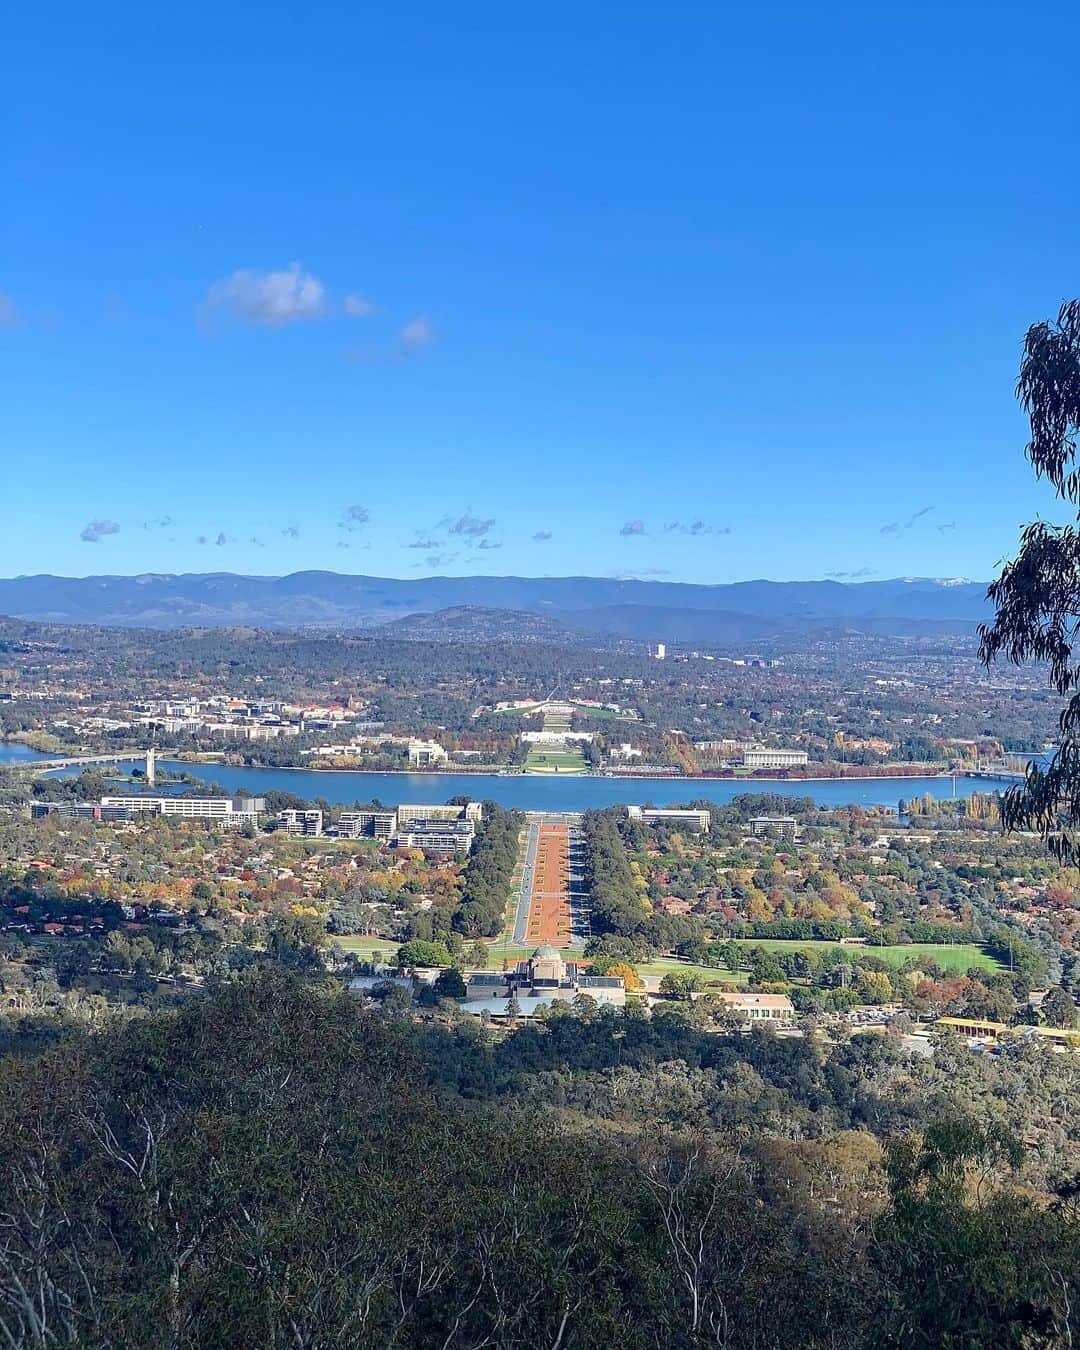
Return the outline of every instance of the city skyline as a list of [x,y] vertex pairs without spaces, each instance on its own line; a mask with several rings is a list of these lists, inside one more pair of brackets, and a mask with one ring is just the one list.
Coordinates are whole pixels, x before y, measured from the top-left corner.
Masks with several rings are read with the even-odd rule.
[[909,15],[839,4],[822,13],[686,10],[661,16],[554,7],[540,21],[482,5],[468,23],[428,5],[372,23],[331,6],[310,19],[308,60],[296,58],[286,16],[270,10],[254,32],[239,13],[218,15],[211,49],[181,22],[151,34],[122,6],[103,25],[72,9],[60,35],[27,11],[12,21],[10,174],[0,267],[0,439],[7,503],[0,575],[228,571],[271,576],[310,568],[406,578],[429,574],[612,575],[700,582],[775,579],[992,576],[1031,517],[1060,518],[1054,497],[1024,462],[1025,423],[1012,391],[1023,332],[1080,289],[1071,211],[1079,190],[1068,174],[1072,71],[1045,53],[1069,51],[1080,19],[1045,9],[1045,24],[1021,28],[1008,13]]

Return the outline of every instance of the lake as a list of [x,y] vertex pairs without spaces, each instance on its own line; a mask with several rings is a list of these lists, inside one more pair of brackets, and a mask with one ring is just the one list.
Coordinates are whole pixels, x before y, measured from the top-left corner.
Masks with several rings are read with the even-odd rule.
[[321,797],[334,804],[379,800],[391,806],[406,802],[439,804],[459,794],[494,801],[505,807],[531,810],[578,811],[618,804],[653,804],[661,806],[702,798],[721,803],[750,792],[812,798],[822,805],[896,805],[901,796],[966,797],[976,791],[991,792],[1009,787],[1009,780],[925,777],[807,781],[755,782],[711,779],[611,778],[548,775],[386,774],[344,770],[338,771],[237,767],[162,761],[159,766],[219,784],[232,793],[242,788],[257,796],[278,789],[308,799]]
[[19,742],[0,742],[0,766],[8,764],[21,764],[49,757]]

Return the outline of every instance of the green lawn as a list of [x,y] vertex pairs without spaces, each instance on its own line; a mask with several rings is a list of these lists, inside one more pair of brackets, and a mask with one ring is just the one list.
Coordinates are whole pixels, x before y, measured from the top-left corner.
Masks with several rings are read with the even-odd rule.
[[[748,972],[730,972],[725,969],[704,966],[663,957],[636,966],[639,974],[661,976],[671,972],[696,975],[705,981],[722,981],[735,984],[744,983],[749,977]],[[362,958],[369,958],[377,951],[384,960],[389,960],[397,949],[398,944],[385,939],[353,935],[332,939],[345,950],[355,952]],[[489,952],[488,969],[492,971],[502,970],[504,960],[510,965],[529,958],[535,947],[515,945],[511,942],[492,941],[487,944]],[[580,946],[561,949],[567,961],[585,960]]]
[[735,984],[745,983],[749,978],[749,972],[745,971],[732,972],[723,967],[704,966],[675,959],[662,957],[650,962],[641,964],[635,967],[640,975],[656,975],[663,976],[669,973],[693,974],[705,981],[719,981]]
[[365,958],[375,952],[392,954],[396,952],[400,944],[392,940],[359,935],[331,936],[330,942],[339,946],[348,951],[356,952]]
[[[903,944],[890,947],[844,946],[843,950],[859,955],[872,955],[891,965],[900,966],[911,956],[929,955],[944,969],[962,973],[974,966],[989,969],[998,969],[1000,964],[972,944]],[[637,967],[641,974],[661,976],[670,972],[693,973],[705,979],[742,983],[748,978],[748,971],[732,972],[725,968],[696,965],[668,957],[662,957]],[[341,947],[366,958],[377,952],[386,960],[396,951],[399,944],[387,939],[350,935],[331,939]],[[783,951],[837,949],[842,947],[840,943],[773,939],[739,939],[738,945],[748,947],[759,946],[769,950]],[[489,942],[489,969],[499,969],[504,958],[511,963],[529,958],[534,948],[495,941]],[[583,959],[581,948],[565,948],[564,954],[567,960]]]
[[899,966],[911,957],[930,956],[944,969],[964,974],[972,966],[988,969],[997,969],[1000,965],[995,959],[985,954],[979,946],[972,944],[901,944],[888,947],[844,945],[838,942],[767,939],[737,939],[738,945],[750,947],[756,946],[775,951],[785,951],[839,949],[858,955],[872,955],[890,965]]
[[586,772],[588,766],[581,752],[542,750],[531,749],[525,761],[524,768],[526,772],[539,773],[571,772],[576,773]]

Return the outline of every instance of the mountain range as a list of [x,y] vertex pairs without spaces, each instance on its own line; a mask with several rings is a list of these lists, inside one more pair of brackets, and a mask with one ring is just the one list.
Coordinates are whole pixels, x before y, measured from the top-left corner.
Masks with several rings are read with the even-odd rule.
[[[560,628],[647,640],[701,644],[755,640],[822,629],[842,628],[881,634],[968,633],[991,613],[984,583],[958,579],[906,578],[867,582],[758,580],[712,585],[640,579],[470,576],[399,579],[309,571],[274,577],[226,573],[69,577],[34,575],[0,580],[0,614],[44,622],[159,628],[248,625],[267,628],[378,629],[427,640],[471,639],[484,635],[514,636],[515,626],[533,640],[553,640]],[[524,615],[538,616],[545,624],[525,624]]]

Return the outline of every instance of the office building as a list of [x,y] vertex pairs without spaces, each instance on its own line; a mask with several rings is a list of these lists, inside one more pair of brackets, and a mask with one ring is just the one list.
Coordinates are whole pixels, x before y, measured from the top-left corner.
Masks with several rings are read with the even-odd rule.
[[483,810],[482,803],[477,801],[471,801],[465,805],[442,805],[402,804],[397,809],[398,829],[403,829],[414,820],[463,820],[478,822],[482,819]]
[[750,1022],[755,1023],[764,1021],[789,1023],[794,1020],[795,1011],[791,1000],[785,995],[768,993],[744,992],[719,992],[713,995],[710,990],[710,996],[724,1003],[729,1010],[743,1017]]
[[227,824],[238,824],[254,820],[265,811],[265,799],[252,797],[226,797],[202,798],[198,797],[137,795],[103,797],[100,802],[101,808],[119,808],[131,814],[154,814],[221,821]]
[[627,807],[629,819],[648,824],[668,824],[679,827],[686,827],[695,832],[707,832],[711,827],[711,813],[706,809],[651,809],[632,805]]
[[51,816],[80,819],[103,819],[103,807],[92,803],[56,802],[36,802],[31,804],[30,811],[31,819],[39,819]]
[[447,752],[438,742],[431,740],[411,739],[408,745],[408,757],[410,766],[419,767],[435,765],[447,762],[449,757]]
[[745,767],[756,769],[784,769],[807,766],[809,755],[805,751],[760,747],[745,750],[743,754],[743,763]]

